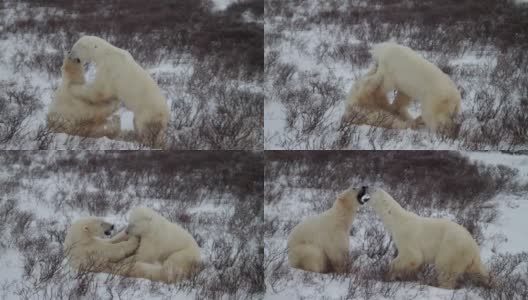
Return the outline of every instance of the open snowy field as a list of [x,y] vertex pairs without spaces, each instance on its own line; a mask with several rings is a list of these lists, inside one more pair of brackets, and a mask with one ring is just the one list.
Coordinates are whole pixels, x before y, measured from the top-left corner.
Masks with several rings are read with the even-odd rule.
[[[168,2],[160,1],[119,0],[115,1],[45,0],[1,0],[0,5],[0,149],[139,149],[140,145],[133,142],[118,142],[107,138],[93,139],[53,133],[45,125],[45,116],[61,78],[61,67],[64,55],[82,35],[96,35],[129,52],[140,65],[154,78],[167,100],[170,112],[170,119],[167,131],[169,149],[263,149],[263,92],[261,84],[263,76],[263,3],[259,0],[232,1],[184,0]],[[132,113],[123,107],[116,112],[123,130],[133,130]],[[90,65],[86,73],[89,82],[95,77],[94,67]]]
[[[262,153],[226,152],[159,152],[155,151],[125,152],[71,152],[5,151],[0,153],[0,282],[0,299],[236,299],[260,299],[264,293],[262,227],[263,203],[263,172]],[[190,232],[200,246],[205,268],[192,279],[173,285],[152,282],[146,279],[127,278],[99,273],[76,273],[65,262],[62,244],[71,222],[80,217],[89,216],[100,216],[115,224],[119,229],[127,225],[128,211],[137,206],[146,206],[154,209],[171,221],[179,224]]]
[[[517,1],[496,0],[470,1],[449,0],[445,1],[423,0],[391,1],[377,0],[322,1],[318,0],[298,1],[265,0],[265,70],[264,143],[266,149],[428,149],[497,150],[528,149],[528,55],[526,51],[528,44],[528,6]],[[436,65],[454,81],[462,95],[461,113],[456,120],[456,135],[454,139],[424,130],[399,130],[352,124],[342,120],[346,96],[355,80],[364,75],[373,60],[368,52],[372,44],[393,41],[411,48]],[[415,117],[420,114],[419,104],[415,104],[410,113]]]
[[[266,299],[507,299],[528,299],[528,240],[526,235],[528,208],[528,155],[514,155],[502,153],[427,151],[300,151],[277,152],[271,151],[266,153],[264,196],[265,200],[264,221],[265,268]],[[498,284],[495,289],[485,289],[473,283],[470,278],[465,277],[458,281],[459,289],[449,290],[438,288],[435,270],[429,266],[421,269],[415,280],[405,282],[389,281],[386,276],[389,262],[395,257],[396,249],[392,240],[380,221],[368,204],[360,207],[353,224],[349,241],[351,257],[348,274],[317,274],[289,268],[287,256],[287,238],[293,227],[306,217],[318,214],[331,207],[337,194],[351,186],[381,186],[405,208],[422,216],[445,217],[467,228],[480,246],[483,261]]]

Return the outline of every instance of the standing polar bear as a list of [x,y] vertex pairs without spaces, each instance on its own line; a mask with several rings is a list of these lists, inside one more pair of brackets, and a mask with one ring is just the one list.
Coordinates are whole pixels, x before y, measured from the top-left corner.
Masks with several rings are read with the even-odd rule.
[[350,188],[340,194],[335,201],[331,208],[319,215],[310,217],[304,220],[293,228],[288,240],[288,259],[291,267],[313,272],[325,273],[332,272],[342,272],[346,271],[349,253],[349,233],[358,207],[368,201],[368,195],[365,194],[366,187],[359,188]]
[[193,274],[199,267],[201,263],[200,249],[197,243],[191,235],[184,229],[178,225],[169,221],[151,209],[142,207],[131,210],[129,217],[129,224],[125,232],[124,230],[113,238],[117,241],[124,241],[131,238],[140,237],[141,241],[139,247],[133,256],[122,262],[128,266],[129,262],[132,266],[126,276],[145,278],[156,281],[160,281],[168,283],[176,282]]
[[134,114],[134,125],[136,134],[141,142],[153,147],[163,148],[165,144],[165,131],[169,117],[169,110],[165,99],[156,83],[146,71],[138,64],[134,60],[128,52],[112,45],[99,37],[91,36],[83,36],[73,46],[69,56],[73,60],[80,60],[83,64],[90,61],[96,62],[96,77],[90,85],[71,85],[71,90],[74,95],[96,103],[101,99],[115,97],[122,101]]
[[77,270],[82,270],[94,272],[119,273],[120,269],[118,263],[135,252],[139,245],[139,240],[135,237],[131,237],[125,241],[121,241],[116,239],[104,239],[104,236],[110,236],[114,226],[101,218],[95,217],[88,217],[77,220],[73,223],[65,238],[64,246],[64,250],[68,259],[68,263]]
[[395,278],[398,273],[415,273],[422,264],[434,264],[439,275],[439,282],[441,287],[451,289],[455,288],[457,278],[464,272],[475,274],[486,286],[490,281],[488,272],[481,261],[479,247],[468,231],[463,227],[447,219],[438,219],[421,217],[402,208],[390,195],[380,188],[375,188],[370,195],[371,197],[370,204],[381,219],[386,229],[390,232],[398,250],[398,256],[390,263],[391,277]]
[[[355,88],[348,99],[348,107],[360,106],[365,104],[365,99],[375,99],[373,105],[382,110],[389,108],[392,112],[404,121],[412,121],[414,128],[423,123],[432,130],[439,130],[445,128],[452,131],[453,118],[460,110],[461,95],[454,82],[436,66],[423,58],[411,49],[391,42],[386,42],[375,45],[370,52],[374,59],[376,65],[367,73],[366,77],[371,79],[371,82],[378,83],[376,88],[369,87],[361,89]],[[407,109],[413,100],[420,101],[422,113],[416,120],[412,120]],[[393,90],[397,90],[397,95],[390,107],[385,99],[375,100]]]
[[104,137],[115,138],[120,132],[119,118],[113,118],[108,123],[107,119],[118,109],[119,103],[116,98],[102,99],[96,104],[92,104],[81,98],[74,96],[69,88],[71,84],[85,84],[84,69],[80,61],[76,61],[65,58],[61,69],[62,73],[62,81],[55,93],[54,99],[49,108],[47,115],[47,126],[52,130],[56,132],[95,138]]

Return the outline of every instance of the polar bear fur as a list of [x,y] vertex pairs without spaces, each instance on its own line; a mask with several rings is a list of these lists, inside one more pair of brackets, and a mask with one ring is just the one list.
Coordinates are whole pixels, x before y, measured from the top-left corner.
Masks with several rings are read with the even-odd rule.
[[201,263],[200,248],[190,233],[178,225],[169,221],[151,209],[142,207],[131,210],[129,217],[129,224],[126,231],[119,234],[114,239],[121,241],[136,236],[140,237],[141,242],[139,247],[133,256],[126,259],[134,262],[133,265],[126,276],[145,278],[156,281],[171,283],[176,282],[193,274],[199,267]]
[[334,272],[345,272],[347,268],[349,252],[349,234],[357,209],[362,203],[362,190],[365,188],[349,188],[338,196],[331,208],[319,215],[307,218],[293,228],[288,240],[288,260],[291,267],[313,272],[323,273]]
[[82,36],[74,45],[69,55],[71,59],[79,59],[82,63],[93,61],[96,65],[96,77],[90,85],[72,85],[71,89],[74,95],[88,99],[94,103],[98,103],[100,99],[115,97],[122,101],[126,107],[134,113],[134,123],[135,131],[141,143],[158,148],[163,148],[165,144],[165,131],[169,117],[169,110],[165,99],[156,83],[152,78],[133,58],[128,52],[112,45],[99,37],[91,36]]
[[417,271],[422,264],[434,264],[439,275],[438,279],[441,287],[451,289],[455,288],[457,278],[463,273],[472,273],[485,284],[489,284],[489,274],[481,260],[479,247],[468,231],[463,227],[449,220],[421,217],[402,208],[390,195],[380,188],[374,188],[369,203],[383,222],[385,227],[390,233],[398,250],[398,256],[390,263],[391,275],[394,279],[398,274],[412,273]]
[[103,236],[109,236],[114,227],[113,225],[97,217],[88,217],[77,220],[73,223],[66,236],[64,243],[64,250],[68,259],[68,264],[78,270],[84,270],[94,272],[118,273],[117,263],[129,256],[133,254],[139,245],[139,241],[137,237],[131,237],[125,241],[120,241],[113,239],[104,239]]
[[344,121],[355,124],[361,124],[387,128],[401,129],[412,128],[416,127],[415,123],[394,113],[391,105],[385,93],[381,91],[380,86],[383,78],[380,76],[366,76],[355,81],[348,95],[346,103],[346,111]]
[[114,118],[110,121],[106,120],[118,109],[119,103],[116,98],[101,99],[97,104],[92,104],[80,98],[73,95],[70,89],[70,84],[85,84],[84,69],[80,62],[65,58],[61,69],[62,73],[62,81],[55,93],[54,99],[49,108],[47,116],[47,126],[52,130],[59,133],[65,133],[87,137],[92,137],[97,138],[106,136],[112,138],[118,135],[120,131],[120,121],[118,117]]
[[[377,99],[380,95],[384,95],[396,89],[397,93],[396,99],[388,108],[403,120],[414,122],[414,127],[422,123],[432,130],[439,130],[445,128],[451,130],[454,116],[459,113],[461,98],[460,93],[452,80],[436,66],[423,58],[411,49],[391,42],[376,44],[370,52],[375,61],[375,66],[368,72],[366,81],[380,82],[377,89],[368,88],[356,89],[359,93],[349,98],[350,103],[362,98],[374,99],[372,106],[381,110],[387,110],[385,101],[380,105]],[[422,112],[419,118],[412,120],[407,109],[413,100],[420,101]],[[362,103],[366,101],[358,101]]]

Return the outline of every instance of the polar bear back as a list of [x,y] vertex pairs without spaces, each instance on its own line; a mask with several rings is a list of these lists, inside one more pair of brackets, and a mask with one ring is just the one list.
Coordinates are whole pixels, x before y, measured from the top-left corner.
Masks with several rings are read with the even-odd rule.
[[300,244],[314,244],[319,246],[324,249],[328,247],[334,247],[348,249],[348,232],[346,229],[339,226],[335,223],[336,216],[332,214],[332,210],[328,210],[320,215],[309,217],[302,221],[292,229],[287,243],[289,248]]
[[[157,113],[166,111],[167,107],[166,101],[154,79],[136,62],[129,53],[121,49],[117,49],[106,52],[100,57],[96,57],[95,61],[97,66],[97,76],[102,76],[104,81],[109,83],[110,87],[113,89],[112,93],[122,100],[127,108],[136,113]],[[144,109],[145,105],[148,105],[149,109]]]
[[423,58],[410,48],[390,42],[376,44],[371,50],[371,53],[378,65],[378,69],[377,73],[383,74],[385,90],[391,90],[397,88],[401,90],[408,95],[417,100],[423,101],[428,95],[432,94],[445,98],[453,97],[458,91],[451,79],[436,66]]

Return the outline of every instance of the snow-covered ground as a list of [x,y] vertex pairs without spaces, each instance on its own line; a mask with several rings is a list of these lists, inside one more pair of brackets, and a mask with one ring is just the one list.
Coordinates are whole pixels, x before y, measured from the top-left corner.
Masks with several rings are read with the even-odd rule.
[[[251,32],[262,32],[262,15],[256,20],[247,17],[251,9],[241,5],[238,11],[228,14],[223,12],[232,1],[219,2],[222,11],[209,11],[193,1],[180,1],[167,9],[163,1],[150,1],[143,12],[141,1],[104,2],[96,7],[95,2],[83,3],[64,1],[55,1],[47,5],[41,2],[7,0],[0,3],[0,114],[0,149],[92,149],[97,150],[142,148],[137,143],[111,140],[107,138],[96,139],[75,137],[64,134],[55,134],[46,128],[45,117],[49,106],[53,99],[55,90],[61,81],[60,70],[64,55],[78,38],[84,34],[97,35],[130,52],[134,58],[157,82],[166,98],[170,111],[170,119],[167,132],[169,149],[262,149],[263,90],[261,85],[262,75],[262,61],[249,62],[251,54],[245,52],[255,51],[232,37],[224,39],[221,32],[231,30],[230,26],[235,26],[249,40],[259,35]],[[121,129],[132,130],[133,113],[123,107],[114,114],[121,117]],[[208,22],[224,24],[216,27],[219,37],[209,36],[211,29],[205,29],[203,34],[195,30],[205,27]],[[104,10],[115,11],[113,19]],[[87,74],[89,81],[94,79],[93,72]],[[228,61],[231,56],[236,56],[236,62]],[[220,49],[214,47],[228,48],[230,53]],[[194,15],[193,21],[189,23],[189,15]]]
[[[0,267],[0,299],[119,299],[254,299],[262,296],[264,287],[261,278],[262,251],[261,236],[262,211],[261,154],[186,152],[65,152],[55,151],[45,152],[5,151],[0,153]],[[67,229],[76,218],[93,215],[104,217],[121,229],[127,224],[128,210],[137,206],[151,207],[170,220],[186,228],[198,242],[205,267],[195,278],[172,285],[151,282],[145,279],[114,277],[104,274],[78,274],[69,268],[64,258],[62,246]]]
[[[449,299],[525,299],[528,295],[528,220],[528,155],[473,152],[459,154],[442,152],[417,153],[406,152],[396,153],[364,151],[326,154],[313,152],[288,158],[278,156],[266,162],[265,195],[265,247],[266,299]],[[395,247],[374,212],[367,206],[360,208],[353,225],[350,236],[350,251],[353,258],[350,274],[342,275],[310,273],[288,267],[286,245],[288,235],[292,228],[305,217],[319,213],[330,207],[337,193],[351,185],[358,185],[381,186],[388,190],[403,207],[424,216],[445,217],[453,220],[469,229],[479,244],[483,261],[499,284],[497,288],[490,290],[480,288],[465,279],[460,282],[460,288],[454,291],[438,288],[433,269],[429,267],[422,271],[416,280],[408,282],[389,282],[384,279],[390,261],[395,255]],[[473,196],[487,186],[495,186],[487,192],[475,197],[457,195],[466,192]]]
[[[513,7],[510,2],[489,0],[464,6],[455,1],[426,1],[414,0],[396,3],[360,0],[344,1],[323,1],[315,0],[291,2],[275,0],[265,0],[265,93],[264,121],[265,149],[424,149],[498,150],[511,149],[528,149],[528,115],[527,68],[528,58],[522,45],[528,38],[524,26],[510,26],[526,20],[526,8]],[[372,62],[368,49],[375,43],[393,41],[413,48],[421,55],[437,65],[452,78],[462,93],[462,111],[456,122],[459,127],[458,138],[450,139],[426,130],[396,130],[342,122],[346,97],[355,80],[364,75]],[[411,115],[418,116],[420,112],[418,103],[411,106]],[[438,17],[445,11],[449,18]],[[472,13],[478,7],[479,17]],[[518,37],[509,41],[508,35]],[[494,26],[481,25],[488,22]]]

